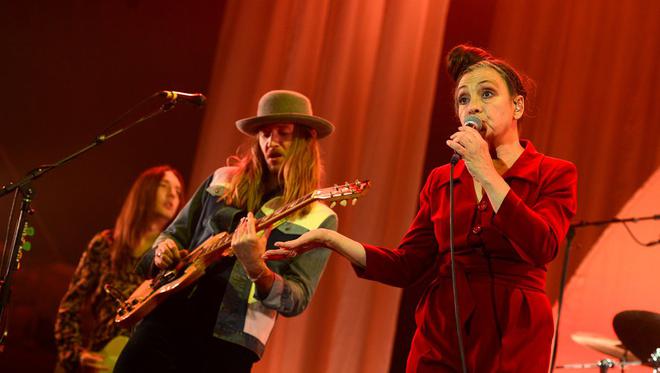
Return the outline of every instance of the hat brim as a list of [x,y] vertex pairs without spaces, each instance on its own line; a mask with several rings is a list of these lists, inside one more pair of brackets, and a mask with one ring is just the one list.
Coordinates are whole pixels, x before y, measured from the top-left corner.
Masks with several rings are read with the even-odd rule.
[[301,125],[315,130],[317,134],[317,138],[323,138],[331,134],[334,130],[334,125],[328,121],[320,117],[301,114],[287,113],[289,114],[276,114],[252,117],[236,121],[236,125],[239,130],[245,134],[252,136],[256,135],[259,131],[259,128],[266,124],[279,123],[292,123]]

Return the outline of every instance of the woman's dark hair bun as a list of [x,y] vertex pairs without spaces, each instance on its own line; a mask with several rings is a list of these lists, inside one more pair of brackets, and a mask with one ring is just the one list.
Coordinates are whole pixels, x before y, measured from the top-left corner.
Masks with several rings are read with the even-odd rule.
[[492,55],[491,55],[483,49],[464,44],[462,44],[455,47],[448,53],[447,60],[447,70],[449,74],[454,81],[457,81],[462,74],[471,66],[481,61],[494,59]]

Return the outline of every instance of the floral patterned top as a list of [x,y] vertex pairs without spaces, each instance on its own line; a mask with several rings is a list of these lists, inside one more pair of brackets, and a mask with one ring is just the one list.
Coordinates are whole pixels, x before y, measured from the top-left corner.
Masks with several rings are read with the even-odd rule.
[[[87,249],[83,254],[74,273],[68,288],[60,303],[55,323],[55,339],[58,350],[58,359],[62,367],[67,371],[76,371],[78,368],[81,350],[86,349],[97,351],[115,337],[119,335],[129,335],[129,330],[120,328],[114,323],[117,305],[113,298],[104,291],[104,284],[109,284],[128,297],[144,279],[133,271],[140,258],[132,258],[128,266],[121,273],[116,273],[111,270],[110,249],[113,239],[111,230],[105,230],[96,235],[90,242]],[[86,311],[90,312],[94,323],[84,339],[81,331],[82,313]]]

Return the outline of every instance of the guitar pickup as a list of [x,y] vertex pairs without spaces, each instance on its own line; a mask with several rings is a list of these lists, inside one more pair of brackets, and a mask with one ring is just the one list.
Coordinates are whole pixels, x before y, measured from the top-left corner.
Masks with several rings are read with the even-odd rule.
[[177,275],[175,270],[169,270],[164,273],[162,278],[166,281],[168,282],[176,278],[176,274]]

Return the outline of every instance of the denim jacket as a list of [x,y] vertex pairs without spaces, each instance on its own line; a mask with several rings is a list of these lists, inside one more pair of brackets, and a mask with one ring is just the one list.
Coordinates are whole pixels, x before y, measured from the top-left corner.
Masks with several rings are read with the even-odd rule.
[[[307,252],[289,260],[267,262],[269,266],[277,275],[269,294],[257,294],[255,286],[248,278],[241,264],[237,261],[223,269],[219,275],[226,279],[226,286],[214,328],[214,336],[227,341],[241,345],[253,351],[261,358],[278,314],[285,316],[295,316],[302,312],[308,305],[329,257],[330,250],[321,247]],[[235,169],[231,167],[224,167],[215,171],[197,190],[172,223],[157,239],[153,247],[145,253],[138,265],[138,271],[147,275],[156,273],[153,263],[155,248],[163,239],[171,238],[182,248],[191,250],[197,247],[212,235],[225,231],[232,232],[246,212],[227,205],[219,199]],[[293,219],[287,219],[272,230],[267,243],[267,249],[275,249],[274,242],[295,239],[307,231],[317,228],[326,228],[335,230],[337,226],[337,216],[329,207],[314,201],[309,214]],[[263,205],[255,215],[258,218],[273,212],[271,207],[279,197],[275,197]]]

